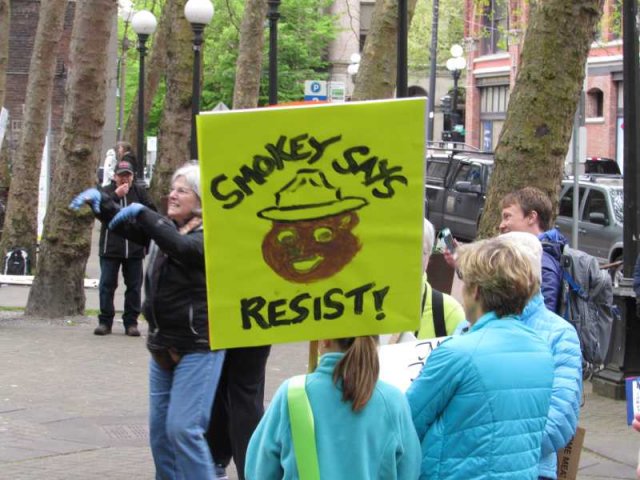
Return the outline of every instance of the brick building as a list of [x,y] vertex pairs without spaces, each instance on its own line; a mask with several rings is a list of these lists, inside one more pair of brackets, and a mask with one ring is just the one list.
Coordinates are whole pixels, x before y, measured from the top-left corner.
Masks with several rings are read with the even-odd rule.
[[[520,58],[523,29],[528,17],[528,2],[524,0],[489,0],[480,6],[473,0],[465,0],[465,46],[467,62],[466,83],[466,142],[483,150],[493,150],[505,120],[510,91],[515,81]],[[622,80],[621,0],[605,0],[604,14],[596,40],[592,45],[587,64],[586,99],[585,103],[587,140],[586,155],[613,158],[622,164],[622,106],[623,85]]]
[[[5,105],[10,114],[7,136],[11,156],[18,147],[22,125],[23,113],[30,63],[40,10],[40,0],[11,0],[11,9],[9,51],[6,86]],[[64,111],[66,81],[69,68],[69,60],[68,55],[76,3],[75,0],[69,0],[65,16],[63,33],[56,52],[52,52],[57,56],[51,107],[51,127],[52,137],[50,143],[51,153],[55,154],[59,143]],[[114,18],[114,35],[112,35],[112,55],[110,55],[106,117],[103,144],[103,151],[115,144],[115,122],[116,118],[115,105],[117,40],[115,36],[116,26]]]

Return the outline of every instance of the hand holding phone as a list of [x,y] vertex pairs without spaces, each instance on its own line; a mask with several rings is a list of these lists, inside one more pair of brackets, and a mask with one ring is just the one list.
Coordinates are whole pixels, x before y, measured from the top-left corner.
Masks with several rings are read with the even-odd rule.
[[441,231],[441,235],[445,245],[448,251],[453,255],[455,254],[456,246],[455,240],[454,239],[449,228],[445,228]]

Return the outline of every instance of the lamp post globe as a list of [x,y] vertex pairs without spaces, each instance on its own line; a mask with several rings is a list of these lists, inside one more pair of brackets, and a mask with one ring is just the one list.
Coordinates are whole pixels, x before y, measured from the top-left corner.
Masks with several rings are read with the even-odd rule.
[[193,25],[193,24],[206,25],[210,23],[214,15],[214,7],[210,0],[189,0],[184,7],[184,14],[188,22]]
[[451,55],[455,58],[462,57],[464,51],[462,46],[458,44],[453,44],[451,47],[450,51]]
[[203,37],[204,28],[210,23],[214,15],[214,6],[210,0],[190,0],[185,4],[184,11],[185,18],[191,25],[193,33],[193,50],[194,54],[193,63],[192,92],[191,136],[190,141],[190,155],[192,160],[198,160],[196,129],[196,117],[199,113],[200,109],[200,104],[201,88],[200,84],[201,68],[201,51],[204,38]]
[[145,10],[141,10],[134,14],[131,21],[132,27],[138,36],[143,35],[150,35],[156,31],[157,25],[157,20],[155,16],[149,11]]
[[131,21],[132,27],[138,37],[139,65],[138,92],[138,109],[137,142],[136,155],[137,153],[137,162],[135,166],[137,181],[142,184],[144,181],[144,166],[145,162],[144,139],[144,87],[145,77],[144,60],[146,52],[146,42],[149,36],[156,30],[157,24],[156,18],[150,11],[144,10],[136,12]]
[[126,23],[130,23],[135,12],[132,1],[130,0],[118,0],[118,16]]

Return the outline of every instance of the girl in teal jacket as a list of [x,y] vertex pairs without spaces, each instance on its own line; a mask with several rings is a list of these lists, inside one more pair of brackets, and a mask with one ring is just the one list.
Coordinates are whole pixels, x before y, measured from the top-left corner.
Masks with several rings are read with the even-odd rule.
[[[324,341],[320,342],[327,352],[322,356],[316,371],[306,377],[306,390],[313,415],[320,478],[324,480],[372,480],[417,479],[420,468],[420,446],[406,399],[398,389],[377,379],[379,370],[375,336]],[[291,432],[287,395],[289,381],[286,381],[278,390],[249,443],[245,472],[246,480],[299,479],[299,475]]]
[[424,368],[407,392],[413,418],[422,446],[421,479],[477,479],[524,480],[537,478],[542,438],[550,402],[553,378],[553,359],[546,342],[520,320],[519,316],[533,292],[539,289],[539,276],[535,274],[528,259],[509,242],[498,238],[461,247],[458,262],[459,274],[465,283],[463,294],[465,313],[471,325],[469,332],[446,341],[431,354]]

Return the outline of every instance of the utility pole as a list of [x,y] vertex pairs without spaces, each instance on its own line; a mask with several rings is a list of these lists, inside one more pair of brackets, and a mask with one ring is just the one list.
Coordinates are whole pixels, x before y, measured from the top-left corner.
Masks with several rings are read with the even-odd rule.
[[428,112],[427,135],[427,141],[433,141],[435,116],[435,104],[437,56],[438,29],[439,17],[439,0],[433,0],[432,15],[432,29],[430,53],[430,70],[428,96]]

